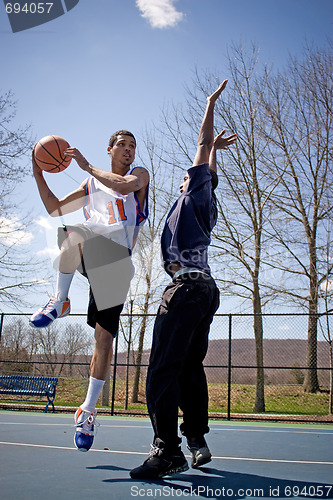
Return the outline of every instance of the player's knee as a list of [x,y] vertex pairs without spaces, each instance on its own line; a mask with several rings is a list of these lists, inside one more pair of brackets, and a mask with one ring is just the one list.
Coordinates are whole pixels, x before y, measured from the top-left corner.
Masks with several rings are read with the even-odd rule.
[[113,341],[113,335],[98,324],[96,324],[95,333],[95,343],[98,347],[106,349],[109,349],[111,345],[112,347]]
[[84,243],[84,241],[83,237],[79,234],[75,232],[70,232],[72,233],[68,233],[67,237],[65,239],[62,244],[61,250],[63,251],[67,251],[74,248],[75,247],[81,246],[82,247]]

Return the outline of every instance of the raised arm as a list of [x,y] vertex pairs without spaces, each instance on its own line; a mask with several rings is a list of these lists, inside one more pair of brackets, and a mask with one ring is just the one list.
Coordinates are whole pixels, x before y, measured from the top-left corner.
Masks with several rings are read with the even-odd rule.
[[47,211],[52,217],[56,217],[76,211],[84,206],[86,198],[85,181],[80,185],[78,189],[70,193],[61,199],[58,199],[50,189],[44,179],[43,172],[36,163],[32,153],[33,174],[36,181],[40,196]]
[[193,166],[197,166],[204,163],[208,163],[211,150],[213,145],[214,137],[214,111],[215,103],[218,98],[225,88],[227,84],[227,80],[224,80],[222,84],[219,87],[211,96],[207,97],[207,103],[205,112],[199,133],[197,151],[193,164]]
[[132,174],[124,176],[111,172],[99,169],[90,164],[77,148],[68,148],[65,153],[69,156],[75,159],[81,169],[85,171],[100,181],[101,183],[119,193],[125,195],[131,192],[136,192],[146,188],[149,182],[149,175],[146,169],[139,167],[135,168]]
[[226,150],[230,145],[234,144],[237,139],[237,135],[235,134],[231,134],[231,135],[227,137],[223,137],[225,133],[225,130],[224,130],[214,138],[213,144],[210,152],[209,159],[209,167],[211,171],[217,172],[216,161],[216,151],[221,149]]
[[132,173],[128,175],[124,176],[115,173],[104,171],[90,165],[87,170],[90,174],[101,182],[107,187],[112,189],[121,194],[126,195],[132,192],[136,192],[147,187],[149,180],[149,175],[146,169],[142,167],[136,167]]

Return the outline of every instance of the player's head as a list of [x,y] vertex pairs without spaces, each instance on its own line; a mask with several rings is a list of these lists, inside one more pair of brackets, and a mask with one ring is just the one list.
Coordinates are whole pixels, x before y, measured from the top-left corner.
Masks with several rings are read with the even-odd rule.
[[[212,186],[212,190],[213,192],[216,188],[218,184],[218,178],[217,174],[214,170],[210,169],[211,179]],[[180,186],[180,192],[183,193],[187,187],[189,182],[189,175],[187,171],[186,174],[184,177],[183,183]]]
[[136,146],[136,141],[135,137],[130,131],[126,130],[120,130],[112,134],[109,141],[109,148],[112,148],[116,142],[118,138],[118,136],[127,136],[131,137],[134,141],[134,142]]
[[186,190],[189,183],[189,175],[187,171],[185,175],[182,183],[179,187],[181,193],[182,193]]
[[121,130],[116,132],[111,136],[107,150],[111,160],[111,165],[120,165],[128,169],[133,162],[135,158],[136,142],[134,135],[130,132],[126,130]]

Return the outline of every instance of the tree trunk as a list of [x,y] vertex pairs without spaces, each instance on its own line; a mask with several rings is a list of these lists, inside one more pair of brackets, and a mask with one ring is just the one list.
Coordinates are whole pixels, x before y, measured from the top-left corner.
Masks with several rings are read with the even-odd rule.
[[147,315],[149,306],[150,292],[150,281],[147,280],[147,284],[148,288],[145,298],[144,308],[143,312],[144,316],[142,318],[139,339],[138,351],[136,359],[136,365],[133,386],[131,403],[135,403],[140,402],[138,401],[139,387],[140,376],[141,370],[141,365],[143,348],[145,331],[146,331]]
[[306,364],[307,368],[304,381],[303,388],[305,392],[314,393],[319,392],[319,385],[317,373],[317,315],[316,315],[310,311],[314,308],[309,308],[310,313],[308,319],[308,338],[307,347]]
[[261,310],[261,302],[260,298],[259,287],[256,282],[254,285],[253,305],[254,319],[254,330],[256,350],[256,364],[257,368],[256,389],[256,396],[254,408],[253,412],[265,412],[264,380],[264,370],[263,347],[263,328]]
[[304,381],[303,388],[305,392],[314,393],[319,392],[319,385],[317,373],[317,333],[318,315],[317,317],[318,309],[318,284],[316,266],[316,258],[315,247],[312,241],[310,241],[310,296],[309,305],[308,328],[308,338],[307,347],[306,364],[307,368]]
[[329,350],[330,370],[330,380],[329,399],[329,414],[332,415],[333,413],[333,356],[332,341],[330,341],[329,346]]

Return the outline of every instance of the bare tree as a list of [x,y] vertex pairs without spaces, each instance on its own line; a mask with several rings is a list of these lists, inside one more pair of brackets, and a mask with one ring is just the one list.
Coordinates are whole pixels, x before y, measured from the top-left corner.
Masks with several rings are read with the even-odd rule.
[[60,333],[56,325],[52,325],[44,329],[37,329],[37,338],[38,352],[42,361],[47,363],[46,369],[44,365],[38,366],[38,371],[44,375],[46,371],[52,376],[60,376],[64,365],[64,357],[62,354],[62,346],[60,338]]
[[71,363],[69,366],[69,376],[73,376],[73,364],[75,364],[75,360],[78,355],[86,355],[88,350],[91,345],[91,341],[87,339],[86,332],[82,328],[81,324],[74,324],[76,323],[67,325],[62,333],[60,340],[61,344],[60,348],[66,362],[67,363]]
[[[35,352],[33,358],[35,360],[44,362],[39,366],[38,364],[36,368],[41,373],[49,372],[53,376],[59,376],[65,371],[65,374],[73,375],[72,366],[75,362],[78,355],[84,355],[87,362],[89,348],[91,348],[91,341],[87,337],[86,330],[80,324],[70,323],[58,325],[53,324],[44,329],[31,329],[34,333],[33,339]],[[70,363],[68,371],[64,369],[66,363]]]
[[[271,71],[258,65],[258,51],[254,46],[249,56],[241,47],[233,47],[228,57],[230,77],[227,98],[222,100],[217,107],[217,117],[220,111],[220,121],[216,120],[219,129],[225,125],[239,136],[236,146],[219,161],[222,195],[218,194],[219,208],[219,220],[212,245],[217,259],[225,263],[224,275],[219,279],[223,289],[246,299],[251,298],[254,315],[254,333],[256,341],[257,387],[255,410],[264,411],[263,330],[261,314],[263,306],[269,298],[281,297],[285,293],[299,304],[306,304],[309,313],[307,367],[303,388],[310,392],[318,391],[317,369],[317,334],[318,288],[328,274],[325,267],[326,231],[322,221],[332,221],[332,77],[332,57],[329,51],[317,52],[309,51],[303,63],[293,59],[286,73],[273,77]],[[203,96],[207,95],[213,79],[216,86],[217,77],[207,74],[201,77],[196,74],[196,91],[188,94],[191,110],[181,124],[194,124],[203,107]],[[330,264],[329,275],[333,271]],[[174,123],[180,123],[179,117]]]
[[30,155],[33,145],[30,125],[13,128],[12,123],[16,115],[17,107],[13,93],[9,91],[0,95],[0,233],[0,302],[10,302],[13,306],[18,303],[18,294],[20,298],[20,304],[25,303],[20,291],[36,286],[36,281],[32,276],[38,265],[35,258],[33,262],[29,256],[29,244],[33,237],[31,226],[32,222],[31,216],[22,210],[22,206],[13,195],[18,183],[22,182],[31,169],[27,169],[23,162],[30,164]]
[[229,155],[222,155],[219,163],[222,188],[222,194],[219,199],[219,221],[214,236],[215,258],[227,262],[227,270],[220,278],[222,288],[246,300],[251,300],[254,317],[253,322],[256,351],[256,395],[254,411],[265,412],[264,385],[264,373],[263,326],[262,317],[263,307],[271,296],[266,290],[266,277],[264,273],[264,259],[269,255],[270,238],[265,231],[270,217],[270,200],[281,180],[281,172],[274,176],[268,176],[265,158],[269,145],[267,138],[262,135],[261,97],[265,90],[265,82],[260,78],[259,51],[254,45],[249,53],[240,46],[234,46],[228,56],[229,70],[231,78],[229,94],[229,98],[221,103],[218,109],[221,124],[225,123],[228,128],[237,133],[238,139],[236,147],[231,149]]
[[283,171],[282,181],[274,196],[274,208],[272,212],[270,233],[277,246],[274,268],[281,270],[284,287],[280,286],[279,293],[285,292],[288,298],[305,307],[309,313],[308,326],[307,368],[303,387],[306,392],[315,392],[320,389],[317,374],[317,343],[318,293],[320,284],[331,276],[333,267],[332,261],[327,269],[326,248],[328,226],[332,227],[333,199],[332,195],[333,181],[332,161],[333,103],[333,59],[331,50],[316,50],[307,46],[303,60],[292,59],[285,73],[266,78],[268,91],[263,97],[265,111],[270,123],[267,135],[275,151],[269,159],[275,174]]
[[163,141],[157,142],[155,133],[146,130],[143,141],[145,147],[143,152],[138,155],[143,164],[150,172],[151,179],[149,189],[149,217],[143,229],[140,233],[133,258],[136,269],[136,275],[132,282],[129,297],[134,305],[135,312],[141,314],[136,330],[137,334],[133,336],[132,341],[138,340],[135,362],[135,371],[132,395],[132,403],[138,402],[139,384],[145,336],[148,324],[148,315],[154,308],[159,299],[165,273],[161,265],[160,252],[160,237],[166,216],[171,206],[172,200],[171,194],[174,184],[170,182],[174,175],[174,168],[165,165],[162,159],[163,153]]
[[17,111],[17,102],[15,101],[13,92],[9,91],[0,95],[0,162],[1,196],[0,200],[3,202],[3,196],[9,193],[14,189],[17,182],[22,180],[27,174],[18,161],[31,151],[33,144],[31,134],[31,126],[27,125],[13,130],[11,127],[11,121],[15,118]]
[[[228,86],[223,98],[216,104],[215,113],[216,133],[225,128],[239,136],[237,142],[228,152],[223,152],[218,160],[219,187],[216,191],[219,213],[217,225],[213,232],[213,240],[211,245],[212,267],[222,290],[240,297],[246,301],[251,301],[254,315],[254,332],[256,348],[257,381],[254,411],[265,412],[262,307],[263,292],[261,288],[261,271],[263,250],[268,243],[264,230],[269,216],[269,200],[280,180],[280,174],[274,179],[267,176],[264,158],[268,143],[261,133],[260,108],[264,82],[259,81],[257,75],[260,68],[258,60],[258,49],[254,46],[248,54],[242,47],[233,46],[228,58]],[[193,91],[187,90],[187,112],[179,110],[173,122],[168,120],[167,128],[178,146],[185,162],[190,162],[199,126],[198,119],[202,116],[206,97],[221,79],[210,73],[200,75],[196,72]]]
[[3,361],[1,364],[1,368],[2,372],[15,373],[31,373],[34,366],[30,362],[32,358],[31,354],[29,329],[21,319],[17,319],[14,323],[7,326],[3,329],[3,333],[1,337],[0,350],[0,354]]

